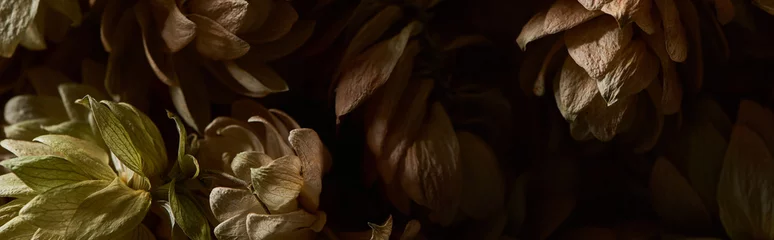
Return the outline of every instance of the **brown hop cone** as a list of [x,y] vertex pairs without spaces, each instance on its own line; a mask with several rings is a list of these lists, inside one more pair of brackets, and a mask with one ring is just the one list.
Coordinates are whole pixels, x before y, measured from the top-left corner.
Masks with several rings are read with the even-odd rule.
[[[438,98],[433,96],[432,91],[440,91],[435,77],[428,77],[417,73],[428,72],[417,63],[425,45],[417,35],[423,32],[424,24],[406,16],[404,8],[394,5],[387,5],[375,14],[359,28],[346,49],[335,81],[336,116],[340,119],[356,114],[363,114],[366,148],[371,155],[365,160],[373,162],[366,166],[375,166],[386,194],[395,207],[405,214],[418,213],[420,209],[412,209],[412,202],[430,210],[429,219],[444,226],[452,224],[455,219],[488,219],[504,208],[504,185],[496,155],[489,144],[480,137],[467,131],[456,129],[447,110]],[[480,42],[481,36],[454,41],[437,51],[452,52],[460,47]]]
[[[701,85],[701,51],[698,13],[692,1],[658,0],[557,0],[547,9],[535,15],[523,28],[516,41],[523,50],[528,43],[546,36],[562,32],[544,60],[533,89],[536,95],[543,96],[546,79],[553,79],[554,96],[558,107],[563,116],[570,124],[572,135],[577,140],[596,138],[602,141],[611,141],[618,133],[629,132],[636,141],[636,149],[644,152],[654,146],[660,134],[665,115],[674,114],[680,110],[683,88],[688,82],[680,80],[676,69],[682,62],[697,66],[696,78],[689,87],[698,89]],[[727,23],[733,16],[733,6],[726,0],[715,1],[720,23]]]
[[318,210],[320,194],[322,190],[322,176],[330,166],[330,155],[314,130],[302,128],[288,115],[276,109],[268,110],[259,104],[247,99],[233,103],[232,117],[218,117],[205,128],[203,139],[196,140],[192,148],[196,148],[196,155],[205,174],[205,178],[210,179],[209,205],[218,223],[214,230],[215,235],[220,239],[230,238],[241,239],[315,239],[315,234],[321,231],[326,221],[325,213]]
[[4,29],[0,33],[0,58],[9,58],[13,56],[18,44],[29,50],[43,50],[47,48],[46,40],[57,42],[61,42],[71,26],[76,27],[80,25],[83,18],[78,0],[74,0],[52,1],[48,0],[30,0],[26,1],[16,0],[5,0],[0,2],[2,9],[0,12],[0,26]]
[[300,19],[291,2],[282,0],[138,0],[134,1],[105,1],[101,27],[102,41],[105,48],[110,54],[105,84],[112,95],[127,97],[134,91],[142,91],[138,78],[149,74],[154,75],[168,86],[174,105],[187,124],[201,132],[210,120],[209,103],[211,98],[223,98],[224,94],[218,92],[204,83],[210,79],[204,76],[212,76],[233,92],[250,97],[263,97],[272,93],[287,91],[288,87],[284,80],[267,64],[290,54],[300,47],[312,34],[316,22]]

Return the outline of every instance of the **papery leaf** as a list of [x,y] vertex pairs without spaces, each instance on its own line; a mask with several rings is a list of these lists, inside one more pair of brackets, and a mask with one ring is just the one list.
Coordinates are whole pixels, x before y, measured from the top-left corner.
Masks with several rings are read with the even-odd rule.
[[298,157],[290,155],[275,160],[268,165],[251,169],[253,191],[258,198],[263,202],[271,213],[285,213],[293,211],[297,209],[296,200],[303,186],[304,180],[301,174],[301,163]]
[[655,32],[657,27],[652,17],[651,13],[652,1],[650,0],[615,0],[605,5],[600,9],[605,13],[614,17],[618,22],[622,26],[630,24],[632,21],[637,23],[637,24],[645,33],[651,34]]
[[20,209],[24,207],[28,203],[31,198],[18,198],[10,201],[0,206],[0,226],[4,225],[8,222],[17,217]]
[[10,139],[5,139],[0,141],[0,145],[7,150],[19,157],[51,155],[63,157],[63,155],[47,145],[36,142],[18,140]]
[[79,26],[82,21],[82,15],[80,7],[78,1],[66,0],[45,0],[44,2],[53,9],[62,14],[68,17],[72,22],[72,26]]
[[21,39],[22,35],[33,22],[38,10],[39,0],[0,0],[0,6],[3,6],[3,9],[0,13],[3,17],[0,21],[0,26],[3,26],[3,30],[0,34],[0,57],[9,58],[13,55]]
[[13,173],[7,173],[0,176],[0,197],[12,197],[16,198],[29,197],[35,196],[36,192],[30,188],[20,179]]
[[116,175],[108,164],[109,158],[108,153],[103,149],[94,143],[69,136],[63,135],[44,135],[34,139],[34,141],[43,143],[52,148],[56,151],[61,153],[63,157],[82,169],[92,177],[96,179],[109,180],[114,179]]
[[247,120],[256,132],[264,148],[266,154],[273,158],[277,158],[294,154],[293,149],[288,144],[287,137],[282,136],[277,127],[285,127],[281,126],[275,126],[272,121],[259,116],[254,116]]
[[61,240],[63,239],[62,236],[55,234],[45,230],[39,228],[35,233],[32,238],[32,240]]
[[123,103],[118,103],[107,101],[101,101],[100,103],[106,105],[120,121],[130,138],[133,145],[142,157],[141,165],[143,173],[149,176],[156,176],[165,171],[168,164],[164,142],[158,129],[152,121],[146,115],[129,104]]
[[373,46],[368,50],[357,57],[354,61],[355,65],[347,66],[342,74],[336,91],[336,116],[340,117],[352,111],[368,98],[388,80],[406,47],[410,36],[415,29],[422,26],[419,22],[414,22],[403,28],[399,34],[388,40],[383,41]]
[[597,84],[595,80],[588,76],[585,70],[576,64],[571,57],[567,57],[558,76],[559,82],[553,86],[557,105],[562,116],[569,121],[574,121],[578,115],[584,112],[590,105],[595,96],[599,95],[597,88]]
[[191,14],[187,17],[197,25],[197,36],[195,39],[196,50],[203,55],[213,60],[230,60],[238,58],[246,54],[250,49],[250,45],[246,42],[223,27],[216,22],[206,17],[195,14]]
[[172,55],[169,51],[166,44],[153,23],[152,15],[149,2],[147,1],[138,1],[134,8],[134,13],[136,16],[138,24],[139,23],[145,55],[149,65],[159,80],[170,86],[176,86],[180,83],[174,68],[174,63]]
[[10,169],[14,173],[28,186],[38,192],[44,192],[52,188],[63,185],[94,179],[82,169],[89,166],[80,166],[62,158],[54,156],[31,156],[29,157],[20,157],[7,160],[0,162],[0,165]]
[[178,86],[170,87],[170,94],[175,108],[186,123],[196,131],[202,133],[204,126],[211,120],[210,101],[208,87],[205,83],[205,79],[200,72],[189,70],[197,66],[191,60],[182,56],[175,58],[175,69],[178,73],[181,82]]
[[368,225],[372,230],[371,240],[389,240],[390,236],[392,232],[393,224],[393,220],[391,214],[385,221],[382,225],[380,225],[374,224],[369,222]]
[[4,119],[10,124],[14,124],[29,120],[45,118],[60,120],[64,120],[67,119],[67,114],[60,99],[55,97],[47,96],[19,95],[10,99],[6,104],[4,110]]
[[[144,175],[143,168],[142,156],[133,143],[130,134],[117,117],[110,109],[90,96],[85,97],[77,102],[90,108],[96,124],[104,141],[110,150],[123,164],[136,173]],[[136,132],[133,134],[142,134]]]
[[151,204],[151,198],[150,193],[142,190],[135,190],[128,187],[122,182],[120,178],[117,178],[103,189],[96,192],[90,195],[80,204],[68,226],[64,235],[64,239],[113,239],[124,235],[130,232],[140,225],[146,214]]
[[15,240],[27,240],[31,239],[34,235],[38,228],[31,225],[17,216],[10,220],[0,227],[0,239]]
[[175,0],[153,0],[149,1],[154,19],[160,34],[166,43],[168,49],[172,52],[178,52],[191,42],[196,36],[198,32],[199,24],[194,21],[190,20],[184,16],[178,7]]
[[545,12],[538,13],[525,25],[517,39],[518,44],[523,51],[528,43],[541,38],[547,35],[558,33],[575,27],[602,14],[600,11],[590,11],[586,9],[576,0],[558,0],[552,4],[550,8]]
[[84,140],[93,144],[97,144],[101,146],[102,141],[100,137],[94,135],[91,125],[88,122],[72,121],[63,122],[59,124],[47,126],[41,126],[42,129],[50,134],[61,135],[66,135],[75,138]]
[[236,217],[241,217],[244,222],[246,215],[249,212],[263,214],[267,214],[262,205],[255,196],[251,192],[247,190],[222,187],[215,187],[210,194],[210,208],[217,219],[222,222],[229,221],[227,220]]
[[175,180],[173,179],[169,186],[169,200],[172,211],[175,217],[175,221],[185,234],[192,239],[202,240],[206,240],[210,239],[210,228],[207,220],[199,208],[190,195],[186,193],[187,189],[183,189],[177,190],[175,186]]
[[290,132],[289,142],[301,160],[301,170],[304,181],[299,197],[300,203],[306,209],[312,212],[316,211],[319,205],[319,199],[322,188],[322,176],[326,165],[330,165],[331,158],[330,154],[315,131],[311,129],[295,129]]
[[20,210],[19,216],[36,227],[41,228],[56,234],[63,235],[68,225],[83,201],[92,194],[105,188],[110,184],[110,181],[102,180],[90,180],[64,185],[47,190],[34,198]]
[[36,51],[45,50],[47,47],[44,35],[45,21],[45,15],[46,11],[42,11],[38,10],[38,12],[32,22],[25,30],[21,35],[19,45],[20,45],[27,49]]
[[247,217],[247,228],[250,239],[281,239],[294,231],[312,226],[317,220],[317,216],[310,214],[303,210],[298,210],[292,212],[280,214],[273,214],[269,215],[250,213]]
[[602,7],[610,2],[615,1],[613,0],[578,0],[579,3],[589,10],[600,10]]
[[[71,83],[58,84],[59,94],[69,117],[71,120],[75,120],[83,122],[88,122],[89,114],[89,109],[75,103],[75,101],[82,98],[88,94],[98,100],[104,100],[108,98],[103,93],[91,86],[83,84]],[[104,75],[102,75],[100,81],[100,82],[104,81]]]
[[626,49],[631,41],[633,35],[633,31],[630,24],[620,28],[615,20],[607,17],[600,17],[571,29],[567,31],[564,38],[570,56],[574,59],[577,64],[585,69],[589,76],[594,79],[598,79],[605,75],[615,64],[615,58],[622,50]]
[[224,64],[229,73],[238,84],[247,91],[249,96],[258,97],[264,97],[270,94],[275,93],[284,92],[289,90],[288,86],[284,79],[269,66],[259,61],[247,61],[243,59],[239,59],[238,61],[225,61]]
[[259,168],[267,165],[274,161],[271,157],[263,153],[254,151],[246,151],[240,153],[235,156],[231,162],[231,169],[236,177],[246,182],[251,182],[251,168]]
[[774,205],[773,195],[771,186],[774,182],[774,160],[765,143],[757,134],[743,125],[735,125],[731,137],[718,184],[717,197],[719,207],[720,219],[728,235],[733,239],[763,239],[774,238],[774,226],[771,218]]
[[636,94],[648,87],[650,84],[658,75],[660,65],[658,59],[649,52],[645,43],[639,40],[635,40],[619,53],[609,71],[600,78],[597,78],[597,86],[602,98],[606,100],[608,107],[619,100]]
[[592,101],[585,119],[588,123],[590,132],[598,139],[604,142],[612,140],[615,135],[628,127],[625,123],[632,121],[626,121],[633,119],[636,107],[636,103],[638,99],[636,95],[618,101],[610,105],[598,94]]
[[292,28],[297,21],[299,16],[291,3],[286,1],[276,1],[274,4],[268,17],[265,21],[272,24],[264,24],[255,31],[242,35],[241,36],[244,40],[251,44],[261,44],[278,40],[290,32]]
[[11,139],[30,141],[38,136],[43,135],[48,133],[43,127],[44,125],[48,125],[57,123],[58,121],[50,119],[35,119],[33,120],[28,120],[7,126],[3,127],[4,133],[6,138]]
[[244,215],[235,216],[223,221],[215,227],[214,232],[217,239],[222,240],[244,240],[249,238],[247,227],[247,218],[246,214],[242,214]]
[[187,4],[189,4],[193,13],[198,14],[213,20],[230,32],[237,33],[240,29],[244,29],[252,25],[255,19],[250,17],[249,10],[249,5],[253,4],[245,0],[222,0],[218,1],[206,0],[192,0]]
[[369,46],[373,45],[392,24],[403,16],[403,11],[399,6],[391,5],[384,8],[380,12],[375,15],[359,29],[356,35],[351,40],[343,54],[336,76],[342,71],[345,66],[348,66],[353,58],[361,53]]
[[262,44],[252,45],[249,52],[241,58],[243,59],[241,60],[250,62],[254,61],[263,62],[268,62],[276,60],[291,54],[302,46],[312,35],[316,25],[316,21],[304,20],[296,22],[287,34],[278,40]]
[[663,26],[667,52],[668,52],[671,59],[676,62],[682,62],[686,60],[688,52],[688,45],[685,30],[683,27],[677,7],[675,4],[674,0],[655,0],[656,5],[663,19]]

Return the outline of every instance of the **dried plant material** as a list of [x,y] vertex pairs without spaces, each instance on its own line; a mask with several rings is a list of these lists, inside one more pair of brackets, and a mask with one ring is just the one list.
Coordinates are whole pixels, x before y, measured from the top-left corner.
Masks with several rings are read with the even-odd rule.
[[774,161],[763,140],[754,132],[743,125],[735,125],[731,137],[718,184],[717,198],[719,207],[720,219],[723,224],[727,234],[733,239],[765,239],[774,237],[774,229],[769,216],[773,215],[771,204],[774,203],[770,186],[774,183],[773,175]]
[[124,12],[124,10],[121,5],[119,1],[106,1],[100,20],[100,39],[104,48],[108,52],[112,52],[114,38],[113,37],[119,24],[119,22]]
[[576,64],[571,57],[567,57],[561,70],[558,83],[555,87],[554,93],[557,99],[557,105],[564,118],[570,121],[574,121],[578,115],[584,112],[591,103],[595,96],[599,95],[597,88],[597,82],[589,77],[585,70]]
[[24,47],[31,50],[43,50],[47,48],[47,46],[43,35],[45,27],[45,11],[39,11],[36,15],[33,21],[27,28],[21,36],[19,44]]
[[245,28],[254,22],[249,21],[254,19],[248,19],[249,3],[245,0],[219,0],[215,1],[211,0],[193,0],[189,2],[192,13],[211,19],[230,32],[236,33],[241,29]]
[[590,140],[594,138],[594,136],[590,131],[589,125],[586,121],[584,116],[584,118],[579,118],[574,121],[570,123],[570,134],[573,139],[577,141],[585,141]]
[[251,44],[261,44],[278,40],[290,32],[295,23],[298,21],[299,15],[293,7],[290,2],[284,1],[275,2],[267,20],[265,20],[271,24],[263,24],[260,28],[253,32],[242,35],[241,38]]
[[661,216],[661,220],[675,228],[691,230],[697,230],[706,229],[711,226],[711,218],[702,200],[689,183],[671,163],[666,159],[662,157],[657,160],[653,168],[650,179],[650,188],[652,196],[652,202],[655,210]]
[[527,44],[533,41],[541,38],[545,36],[549,35],[545,30],[546,11],[536,13],[523,27],[519,35],[516,40],[516,42],[519,46],[522,51],[525,51]]
[[602,78],[598,78],[597,86],[602,97],[607,102],[608,106],[613,104],[619,100],[635,94],[645,89],[658,76],[659,68],[659,60],[649,52],[644,41],[639,40],[635,40],[628,46],[615,58],[614,63],[608,72]]
[[568,30],[565,35],[565,41],[570,56],[574,59],[577,64],[585,69],[589,76],[595,79],[600,79],[615,65],[614,61],[621,51],[626,49],[631,41],[633,33],[632,27],[629,24],[620,29],[614,19],[607,17],[601,17]]
[[369,104],[366,115],[366,121],[369,126],[366,131],[366,144],[371,151],[378,160],[383,158],[383,144],[389,130],[390,122],[396,120],[400,121],[400,119],[393,119],[399,103],[403,93],[407,86],[413,70],[414,58],[419,52],[419,42],[413,39],[408,45],[399,60],[389,78],[382,88],[375,93],[374,98]]
[[731,1],[732,0],[715,0],[715,8],[717,12],[717,19],[719,23],[724,25],[730,23],[733,19],[735,14],[735,10],[734,6]]
[[256,132],[256,134],[264,145],[265,153],[274,158],[276,158],[293,154],[293,151],[287,142],[287,137],[282,136],[275,126],[268,120],[259,116],[252,116],[248,121]]
[[151,13],[148,5],[146,1],[140,1],[134,9],[141,30],[143,45],[148,63],[155,74],[161,81],[170,86],[179,86],[178,78],[174,68],[173,57],[162,50],[168,49],[162,38],[157,33],[156,25],[152,23]]
[[651,14],[652,0],[616,0],[604,5],[601,9],[601,11],[615,18],[618,22],[620,26],[624,26],[634,22],[644,31],[649,34],[655,32],[655,24]]
[[406,154],[407,149],[412,146],[413,142],[420,130],[427,111],[428,103],[428,97],[434,86],[434,80],[427,78],[410,82],[398,105],[398,109],[406,109],[403,111],[398,111],[393,119],[402,119],[402,121],[392,121],[388,127],[389,131],[385,140],[382,152],[389,155],[387,159],[377,161],[377,169],[385,183],[391,183],[397,171]]
[[743,125],[758,134],[759,137],[764,140],[769,151],[770,152],[774,151],[774,125],[771,124],[774,122],[774,113],[755,102],[750,100],[742,100],[739,105],[739,109],[736,121],[736,125]]
[[351,40],[343,54],[337,74],[341,72],[346,67],[351,64],[352,59],[362,53],[366,48],[370,46],[381,37],[386,30],[394,23],[403,16],[403,12],[401,8],[395,5],[391,5],[384,8],[370,19],[360,28],[355,36]]
[[[685,27],[686,33],[686,38],[690,41],[692,57],[686,62],[689,68],[695,69],[695,74],[688,79],[684,79],[684,81],[691,80],[693,81],[693,89],[700,90],[703,83],[704,65],[703,52],[700,19],[699,15],[695,6],[691,1],[676,1],[675,3],[680,12],[680,18]],[[669,41],[667,40],[667,46]]]
[[299,196],[300,204],[309,210],[316,210],[319,205],[319,196],[322,191],[322,177],[325,166],[330,164],[330,155],[315,131],[310,129],[293,129],[288,139],[291,145],[300,159],[302,164],[301,169],[304,181],[304,183]]
[[460,159],[462,171],[465,180],[462,185],[462,196],[460,204],[460,208],[463,213],[472,218],[478,220],[482,220],[494,215],[503,210],[505,197],[505,185],[503,177],[500,171],[499,163],[497,157],[491,147],[479,137],[469,132],[457,132],[457,138],[459,142],[460,150]]
[[567,55],[564,39],[561,36],[553,45],[546,55],[539,72],[538,71],[537,79],[532,87],[532,92],[537,96],[543,96],[545,91],[545,85],[546,79],[550,77],[550,73],[554,73],[555,70],[560,67],[562,63],[562,59],[565,59]]
[[245,61],[252,61],[267,62],[276,60],[286,56],[298,49],[312,36],[316,23],[313,21],[303,20],[295,23],[289,33],[285,34],[282,38],[272,42],[251,46],[250,51],[244,56],[241,59]]
[[213,60],[230,60],[238,58],[246,54],[250,49],[250,45],[246,42],[224,28],[217,23],[210,19],[196,14],[187,15],[196,25],[196,33],[197,35],[195,39],[196,49],[203,55]]
[[589,10],[599,10],[606,5],[615,0],[578,0],[579,3]]
[[247,96],[260,97],[264,97],[272,93],[283,92],[287,91],[288,87],[286,83],[273,69],[261,62],[239,60],[237,61],[225,61],[224,64],[233,78],[248,92]]
[[53,9],[57,12],[62,14],[68,18],[72,21],[72,26],[78,26],[81,24],[83,16],[82,15],[80,5],[78,1],[53,0],[44,0],[45,4]]
[[667,51],[671,59],[676,62],[683,62],[686,60],[688,52],[688,45],[686,37],[685,29],[684,29],[680,18],[680,14],[674,0],[655,0],[656,5],[662,17],[663,26],[666,46]]
[[0,57],[9,58],[12,56],[23,35],[30,25],[32,25],[38,10],[39,0],[3,0],[0,4],[4,8],[0,12],[0,16],[3,16],[0,24],[3,30],[0,36]]
[[421,24],[417,22],[414,22],[403,28],[399,34],[388,40],[378,43],[365,52],[358,56],[354,61],[354,65],[350,66],[343,72],[336,91],[336,116],[340,117],[352,111],[372,95],[374,91],[383,85],[389,78],[395,66],[403,53],[409,38],[414,29]]
[[50,119],[59,119],[63,120],[67,118],[67,113],[59,98],[47,96],[18,95],[9,100],[5,105],[4,116],[6,123],[13,124],[28,120],[47,118]]
[[370,240],[389,240],[392,233],[393,224],[393,220],[391,214],[387,219],[382,225],[378,225],[373,223],[368,223],[368,225],[372,230],[371,236]]
[[[205,169],[230,169],[231,165],[229,161],[240,152],[249,151],[254,151],[263,152],[264,150],[260,140],[255,136],[248,126],[231,125],[220,128],[213,128],[214,134],[207,134],[200,147],[197,157],[204,160],[200,166]],[[209,125],[211,126],[217,122],[224,121],[224,118],[217,118]],[[222,160],[229,159],[224,163]]]
[[546,14],[544,25],[544,31],[548,34],[552,34],[571,29],[577,26],[602,14],[600,11],[590,11],[586,9],[576,0],[558,0],[553,3]]
[[605,100],[598,94],[592,101],[587,114],[586,119],[589,125],[590,132],[598,139],[604,142],[612,140],[615,135],[625,129],[624,124],[628,115],[631,117],[635,113],[636,103],[638,99],[634,96],[619,100],[613,104],[608,106]]
[[288,156],[275,160],[267,166],[251,169],[252,183],[254,188],[253,192],[266,206],[271,213],[287,213],[297,209],[295,200],[298,196],[303,185],[303,178],[301,175],[301,163],[298,157],[294,156]]
[[[170,52],[177,52],[181,50],[191,42],[200,32],[212,31],[208,29],[203,31],[204,30],[197,29],[203,26],[196,26],[199,25],[210,23],[211,21],[204,23],[196,23],[196,19],[189,19],[181,12],[177,5],[175,0],[149,0],[150,9],[155,21],[156,27]],[[206,24],[205,28],[212,27]]]
[[307,236],[311,230],[309,227],[317,222],[318,217],[301,210],[288,213],[267,215],[250,213],[247,217],[247,232],[250,239],[311,239],[315,236]]
[[414,201],[433,210],[429,217],[434,221],[442,225],[447,226],[453,221],[460,203],[462,179],[459,144],[448,116],[440,103],[436,103],[431,106],[419,136],[412,147],[408,149],[404,165],[403,177],[401,181],[403,188]]
[[753,4],[757,6],[768,13],[774,15],[774,1],[768,0],[753,0]]
[[47,67],[35,67],[26,70],[26,74],[31,83],[39,96],[59,96],[59,92],[57,86],[64,83],[71,82],[69,78],[60,72]]

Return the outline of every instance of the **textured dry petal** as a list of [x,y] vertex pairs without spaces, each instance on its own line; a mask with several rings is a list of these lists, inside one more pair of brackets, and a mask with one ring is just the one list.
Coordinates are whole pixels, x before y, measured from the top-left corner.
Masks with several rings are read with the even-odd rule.
[[237,61],[225,61],[224,63],[230,74],[245,90],[249,92],[248,96],[257,97],[264,97],[273,93],[284,92],[288,90],[288,87],[285,81],[270,67],[261,62],[255,61],[246,61],[242,59],[238,59]]
[[257,197],[267,208],[272,213],[286,213],[298,209],[296,200],[305,181],[301,175],[302,167],[299,158],[295,156],[289,155],[278,159],[265,166],[258,168],[252,168],[251,172],[253,191]]
[[369,102],[366,115],[366,123],[368,127],[366,131],[366,143],[376,159],[381,159],[383,156],[383,143],[386,138],[391,120],[404,121],[400,119],[393,119],[392,116],[398,111],[397,106],[411,76],[413,68],[414,58],[419,51],[419,41],[413,40],[408,45],[405,51],[397,63],[393,72],[390,77],[381,89],[374,94],[373,100]]
[[268,20],[274,6],[275,1],[271,0],[249,0],[247,15],[247,21],[253,22],[245,28],[239,29],[238,34],[255,31],[262,27]]
[[234,174],[233,176],[242,180],[248,184],[251,180],[251,168],[258,168],[262,166],[267,165],[273,161],[274,159],[263,153],[255,151],[246,151],[237,154],[231,162],[231,169]]
[[616,57],[610,70],[602,78],[597,80],[597,85],[601,95],[608,105],[612,105],[619,100],[635,94],[646,88],[658,75],[660,65],[658,59],[648,51],[645,41],[635,40]]
[[302,210],[292,212],[283,214],[275,214],[267,215],[250,213],[247,218],[247,228],[250,239],[308,239],[306,238],[298,238],[301,236],[291,236],[285,235],[299,230],[307,229],[317,221],[318,217]]
[[152,24],[151,14],[146,1],[139,1],[134,9],[135,14],[140,26],[143,40],[143,45],[148,62],[156,75],[161,81],[170,86],[178,86],[178,78],[174,68],[174,64],[171,55],[163,51],[167,48],[162,38],[157,32],[156,25]]
[[572,58],[567,57],[561,70],[559,79],[559,83],[554,94],[558,94],[557,104],[564,118],[570,121],[575,120],[578,115],[584,112],[591,103],[595,96],[599,95],[598,93],[596,81],[590,78],[584,69],[577,65]]
[[757,6],[768,13],[774,15],[774,1],[770,0],[753,0],[753,4]]
[[76,27],[80,25],[83,17],[81,11],[80,5],[78,1],[69,1],[52,0],[45,1],[46,5],[50,7],[57,12],[68,17],[72,22],[72,26],[76,26]]
[[739,109],[736,124],[739,125],[743,125],[758,134],[759,137],[764,140],[770,152],[774,152],[774,123],[774,113],[753,101],[747,100],[742,100],[739,105]]
[[389,240],[392,232],[393,226],[393,220],[391,214],[386,221],[381,225],[374,224],[369,222],[368,226],[372,229],[371,240]]
[[315,131],[311,129],[296,129],[291,131],[289,141],[301,161],[302,167],[302,175],[304,179],[304,184],[299,197],[300,204],[306,209],[311,212],[316,212],[319,205],[319,196],[322,190],[322,176],[324,167],[326,162],[330,162],[331,156]]
[[357,57],[354,61],[355,64],[350,66],[343,72],[336,91],[336,116],[340,117],[352,111],[368,98],[380,87],[387,81],[392,73],[395,66],[403,53],[409,38],[414,29],[420,25],[418,22],[413,22],[404,28],[399,34],[388,40],[378,43],[362,54]]
[[604,6],[601,10],[607,14],[613,16],[618,22],[622,26],[626,25],[634,21],[648,34],[655,32],[656,27],[651,14],[652,0],[614,0]]
[[622,99],[609,106],[601,96],[597,95],[592,101],[586,119],[589,125],[590,132],[598,139],[604,142],[612,140],[614,136],[622,131],[623,123],[626,122],[625,118],[629,115],[633,115],[637,100],[637,96],[633,96]]
[[550,34],[548,34],[545,30],[544,24],[545,22],[547,12],[543,11],[538,13],[531,18],[523,27],[519,35],[516,40],[517,45],[518,44],[522,51],[526,50],[526,45],[531,42],[538,39]]
[[242,58],[246,61],[253,61],[266,62],[273,61],[286,56],[292,53],[301,47],[312,35],[316,24],[315,21],[303,20],[295,23],[289,33],[285,34],[282,38],[272,42],[257,45],[253,45],[248,53]]
[[731,1],[732,0],[715,0],[715,6],[717,13],[717,18],[720,23],[724,25],[727,24],[733,20],[735,14],[735,10],[734,6]]
[[240,217],[244,220],[248,213],[265,213],[261,204],[249,190],[237,189],[222,187],[216,187],[211,191],[209,200],[210,208],[217,220],[222,222],[233,217]]
[[245,0],[192,0],[187,3],[191,9],[192,13],[206,17],[214,21],[230,32],[235,33],[240,29],[250,25],[253,23],[247,17],[249,3]]
[[38,10],[39,0],[1,0],[2,9],[0,11],[0,16],[4,16],[0,20],[0,27],[3,29],[0,32],[0,57],[9,58],[12,56],[24,33],[33,22]]
[[291,31],[292,28],[298,19],[299,15],[289,1],[276,1],[267,20],[265,21],[271,24],[265,24],[255,31],[240,36],[244,39],[244,40],[251,44],[262,44],[280,39]]
[[377,163],[377,168],[385,183],[391,183],[405,155],[408,148],[411,147],[422,125],[422,121],[426,114],[428,97],[434,86],[434,79],[419,79],[410,82],[400,101],[398,109],[405,109],[398,112],[392,119],[398,119],[403,121],[391,121],[388,134],[382,152],[389,155],[387,159],[380,159]]
[[[703,62],[702,37],[701,33],[702,25],[698,12],[692,1],[676,1],[675,3],[680,13],[680,18],[685,27],[687,38],[690,43],[692,57],[685,62],[688,69],[694,69],[694,74],[689,77],[682,80],[687,81],[687,85],[698,91],[701,87],[703,83],[704,66]],[[669,45],[669,39],[665,42]]]
[[44,37],[45,21],[45,15],[46,15],[44,11],[39,11],[34,20],[26,29],[21,35],[19,45],[31,50],[35,50],[37,51],[46,49],[47,47]]
[[48,118],[46,119],[55,119],[64,120],[68,118],[68,116],[61,101],[58,97],[46,96],[19,95],[12,98],[5,104],[4,113],[4,117],[7,123],[13,124],[28,120]]
[[590,140],[594,138],[594,136],[590,131],[588,123],[586,121],[585,117],[579,117],[574,121],[570,123],[570,133],[572,138],[577,141],[585,141]]
[[700,197],[688,182],[672,164],[664,158],[659,158],[656,162],[653,168],[650,179],[651,200],[655,211],[661,216],[661,220],[672,227],[681,229],[690,230],[702,229],[711,226],[711,219],[709,214]]
[[770,239],[774,237],[774,221],[771,217],[774,212],[774,204],[772,187],[774,183],[774,160],[765,143],[755,132],[742,125],[735,125],[725,157],[720,179],[718,185],[717,197],[719,208],[720,217],[727,234],[733,239]]
[[198,31],[197,28],[198,23],[195,23],[184,16],[178,7],[174,0],[149,0],[151,12],[155,20],[156,26],[165,42],[168,49],[172,52],[176,52],[181,50],[192,41],[194,40]]
[[679,12],[674,0],[655,0],[656,5],[662,17],[666,47],[668,53],[671,59],[676,62],[681,62],[685,61],[687,57],[688,47],[685,30],[682,25]]
[[[299,124],[290,116],[286,113],[282,111],[275,109],[269,109],[269,113],[270,112],[272,116],[276,117],[285,127],[288,131],[301,128]],[[276,122],[275,125],[279,125]]]
[[403,12],[401,8],[395,5],[391,5],[384,8],[361,27],[360,28],[357,33],[352,39],[343,54],[339,67],[339,73],[346,66],[348,66],[354,57],[360,54],[369,46],[373,45],[393,23],[403,16]]
[[553,3],[546,14],[544,25],[544,31],[548,34],[552,34],[567,30],[575,27],[602,14],[600,11],[590,11],[588,10],[576,0],[558,0]]
[[644,38],[651,49],[660,60],[661,64],[661,77],[664,79],[661,81],[662,87],[662,97],[661,104],[663,113],[667,115],[673,114],[679,111],[682,100],[682,84],[678,76],[676,65],[670,58],[668,53],[667,53],[663,35],[663,31],[658,31],[649,35]]
[[[206,135],[205,139],[200,144],[200,148],[197,154],[197,159],[200,160],[200,164],[203,169],[211,169],[231,172],[231,160],[239,153],[246,151],[253,151],[264,152],[261,142],[252,131],[244,126],[234,125],[230,125],[222,128],[213,129],[214,134]],[[217,118],[211,125],[226,120],[223,118]]]
[[246,54],[250,49],[250,45],[212,20],[208,18],[195,14],[187,15],[196,25],[196,32],[197,36],[195,40],[196,48],[201,54],[213,60],[230,60],[238,58]]
[[583,67],[590,76],[595,79],[599,79],[603,76],[615,65],[614,61],[617,55],[628,46],[632,39],[633,31],[631,26],[627,25],[622,28],[619,27],[615,19],[607,17],[601,17],[569,30],[565,33],[565,42],[567,46],[569,54],[579,66]]
[[604,6],[614,0],[578,0],[579,3],[589,10],[600,10]]
[[537,75],[537,79],[534,84],[532,91],[536,96],[543,96],[545,91],[545,83],[550,74],[555,74],[555,70],[560,67],[563,63],[563,59],[567,58],[567,52],[564,40],[561,36],[554,44],[546,55],[544,60],[543,60],[541,68]]
[[460,158],[464,179],[462,187],[462,197],[460,205],[461,211],[472,218],[478,220],[483,220],[503,210],[505,197],[505,185],[503,177],[500,171],[498,160],[493,150],[484,140],[477,136],[468,132],[457,132],[457,136],[460,148]]
[[421,132],[414,144],[407,152],[404,176],[401,180],[402,185],[410,197],[418,203],[431,209],[430,219],[444,226],[451,224],[455,217],[460,203],[462,178],[459,144],[451,122],[441,104],[436,103],[431,106]]
[[295,154],[287,141],[287,137],[282,135],[270,121],[260,116],[254,116],[247,120],[255,130],[256,134],[265,148],[265,153],[274,158],[276,158]]

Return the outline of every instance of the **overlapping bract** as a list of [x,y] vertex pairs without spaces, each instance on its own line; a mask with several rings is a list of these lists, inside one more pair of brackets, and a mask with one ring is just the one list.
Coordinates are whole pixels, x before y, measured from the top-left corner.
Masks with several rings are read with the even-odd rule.
[[[678,79],[677,69],[678,63],[689,62],[701,68],[701,45],[697,10],[690,1],[658,0],[591,1],[557,0],[547,9],[535,15],[523,28],[516,42],[523,50],[531,42],[552,34],[562,33],[545,59],[533,89],[536,95],[543,96],[545,80],[553,79],[553,93],[560,112],[570,124],[572,135],[577,140],[596,138],[602,141],[611,141],[618,133],[629,132],[640,141],[635,143],[637,151],[646,151],[654,146],[661,132],[665,115],[675,114],[680,108],[684,86],[698,89],[701,85],[701,76],[697,74],[691,83]],[[733,6],[726,1],[716,1],[719,15],[729,19],[719,19],[725,24],[733,15]]]
[[288,115],[275,109],[268,110],[259,104],[248,100],[233,103],[233,118],[221,117],[214,120],[205,130],[204,138],[197,143],[199,147],[198,154],[203,169],[221,174],[222,181],[216,181],[210,193],[209,205],[219,223],[213,232],[220,239],[313,239],[326,223],[326,214],[318,210],[323,174],[330,166],[330,155],[314,130],[302,128]]
[[78,0],[2,0],[0,4],[0,29],[4,29],[0,33],[0,57],[9,58],[15,53],[18,44],[30,50],[43,50],[47,48],[46,39],[57,42],[61,40],[67,32],[70,26],[77,26],[81,24],[82,18],[82,14]]

